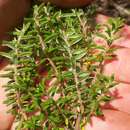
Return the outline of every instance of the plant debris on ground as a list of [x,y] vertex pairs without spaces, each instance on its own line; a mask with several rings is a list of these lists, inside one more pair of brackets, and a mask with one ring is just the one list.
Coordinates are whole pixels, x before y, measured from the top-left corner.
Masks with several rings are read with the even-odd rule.
[[103,14],[106,15],[113,17],[122,17],[122,18],[126,19],[126,23],[129,24],[130,24],[130,0],[95,0],[95,3],[97,7],[98,12]]

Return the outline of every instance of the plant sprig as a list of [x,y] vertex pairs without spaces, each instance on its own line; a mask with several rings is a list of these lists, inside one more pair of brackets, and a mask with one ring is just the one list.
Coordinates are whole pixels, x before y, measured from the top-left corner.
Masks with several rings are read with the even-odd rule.
[[[10,59],[11,63],[15,66],[11,70],[11,80],[6,86],[8,93],[8,98],[6,102],[7,105],[11,105],[13,109],[9,110],[16,115],[16,119],[19,123],[16,129],[19,130],[25,129],[30,130],[79,130],[83,128],[85,124],[89,121],[92,115],[102,115],[102,112],[100,108],[100,104],[108,101],[112,98],[107,95],[109,89],[115,85],[114,78],[113,76],[109,77],[102,74],[101,69],[101,65],[105,59],[105,54],[107,54],[107,48],[100,47],[94,43],[92,36],[96,31],[90,31],[91,25],[90,27],[88,13],[86,9],[72,9],[62,10],[52,6],[49,4],[46,5],[42,4],[40,5],[35,5],[33,9],[34,10],[30,17],[25,19],[23,27],[13,33],[15,36],[14,40],[5,43],[6,47],[7,46],[11,49],[9,53],[1,52],[1,56],[2,55]],[[119,30],[117,23],[109,22],[112,23],[112,28],[114,32]],[[99,50],[98,54],[93,53],[95,49]],[[48,75],[43,74],[46,70]],[[50,85],[46,84],[48,80]],[[106,31],[107,34],[112,33]],[[109,40],[106,36],[107,40]],[[52,82],[54,78],[54,82]]]

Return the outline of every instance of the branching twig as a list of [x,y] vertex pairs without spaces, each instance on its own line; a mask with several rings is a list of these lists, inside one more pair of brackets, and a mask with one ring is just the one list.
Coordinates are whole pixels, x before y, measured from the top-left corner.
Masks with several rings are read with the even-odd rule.
[[110,4],[111,2],[111,6],[112,5],[118,10],[121,15],[129,16],[130,18],[130,11],[128,10],[124,7],[118,4],[111,0]]

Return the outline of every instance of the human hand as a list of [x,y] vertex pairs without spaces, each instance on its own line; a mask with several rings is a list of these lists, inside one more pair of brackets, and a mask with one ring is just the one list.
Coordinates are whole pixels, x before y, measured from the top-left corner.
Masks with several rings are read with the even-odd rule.
[[29,8],[30,4],[30,0],[0,0],[0,40],[5,39],[7,39],[9,36],[7,34],[8,31],[10,31],[20,23],[27,12]]
[[[130,109],[129,111],[130,103],[129,105],[130,98],[130,94],[129,96],[130,90],[130,81],[129,77],[130,71],[129,66],[130,68],[130,49],[129,45],[130,37],[129,39],[130,33],[130,27],[126,25],[122,30],[120,33],[121,33],[121,38],[112,44],[118,47],[119,47],[115,52],[116,56],[117,55],[116,59],[114,59],[111,61],[107,61],[105,64],[104,69],[104,73],[108,75],[110,75],[114,73],[115,77],[115,79],[119,84],[110,90],[110,94],[115,98],[111,102],[106,104],[102,106],[104,115],[104,117],[92,117],[91,123],[88,125],[87,125],[85,130],[111,130],[109,129],[118,130],[129,130],[130,124],[129,125],[130,119]],[[97,20],[97,21],[101,23],[102,22],[104,23],[108,18],[102,15],[98,15]],[[13,117],[9,116],[11,117],[8,116],[8,123],[11,124],[13,120]],[[99,40],[97,38],[97,43],[100,41],[102,45],[103,44],[105,44]],[[5,81],[8,81],[8,79],[5,79]],[[102,21],[103,19],[104,21],[104,22]]]
[[[87,130],[111,130],[109,129],[118,130],[129,130],[130,125],[129,124],[130,120],[130,116],[128,115],[129,111],[129,106],[128,102],[130,97],[129,96],[129,90],[130,92],[129,85],[129,69],[129,63],[126,63],[124,64],[125,61],[130,61],[129,59],[129,45],[127,44],[128,42],[129,38],[126,38],[126,35],[128,35],[130,32],[129,30],[127,33],[127,34],[123,34],[122,39],[123,47],[125,44],[125,48],[121,49],[118,49],[116,53],[118,56],[118,60],[110,62],[107,63],[104,69],[104,72],[110,75],[111,74],[114,72],[116,76],[116,80],[117,80],[122,83],[119,83],[120,87],[112,88],[114,89],[118,88],[117,89],[120,95],[117,95],[122,98],[120,98],[111,102],[110,106],[108,105],[104,106],[104,109],[105,121],[101,120],[101,119],[96,117],[92,117],[92,126],[90,125],[86,126]],[[2,119],[4,116],[7,121],[5,125],[10,124],[8,125],[9,127],[13,120],[13,117],[10,115],[6,116],[8,117],[2,115]],[[120,68],[116,69],[118,70],[116,72],[114,68],[113,70],[113,66],[120,64],[121,62]],[[125,64],[125,68],[128,68],[128,71],[123,69],[123,72],[126,72],[121,74],[119,70],[122,70],[122,66],[123,68]],[[0,97],[2,98],[1,102],[5,97],[4,95]],[[122,103],[126,102],[124,103],[126,104],[120,105],[121,101]],[[113,110],[113,106],[114,108],[119,110]],[[6,83],[8,80],[9,79],[5,79]],[[114,90],[111,90],[113,93],[114,96]],[[2,94],[4,94],[4,91],[1,91]],[[4,128],[8,128],[6,127],[1,126],[0,128],[2,127]],[[114,44],[121,44],[118,42]],[[128,58],[127,60],[123,60],[125,59],[124,58]],[[6,109],[4,109],[4,111],[7,110],[7,106]],[[2,109],[2,107],[4,108],[5,106],[1,106]],[[106,18],[102,18],[103,20]],[[2,81],[4,81],[3,78]],[[129,28],[128,26],[127,29]],[[123,74],[123,79],[122,77]],[[121,57],[125,57],[123,58]],[[123,109],[122,107],[123,105]],[[1,111],[3,112],[3,110]],[[2,130],[4,130],[3,128]],[[127,43],[126,42],[127,40]],[[114,116],[111,116],[112,115]]]

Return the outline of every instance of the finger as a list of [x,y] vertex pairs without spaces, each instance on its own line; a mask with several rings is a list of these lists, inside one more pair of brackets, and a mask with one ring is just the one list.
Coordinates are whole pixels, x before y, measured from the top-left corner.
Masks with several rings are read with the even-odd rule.
[[[9,80],[8,78],[0,78],[0,130],[6,130],[10,129],[14,119],[14,118],[15,117],[10,114],[6,112],[11,108],[9,107],[8,107],[3,103],[6,99],[6,95],[5,88],[1,87],[5,85],[6,85]],[[6,72],[4,70],[0,70],[0,74],[4,74]],[[4,65],[6,65],[5,63]]]
[[[99,13],[96,17],[96,22],[99,24],[106,24],[111,17],[100,14]],[[123,34],[121,35],[126,37],[129,38],[130,36],[130,26],[126,25],[121,29],[120,33]]]
[[30,4],[30,0],[0,0],[0,39],[7,39],[8,37],[6,33],[8,33],[6,32],[12,29],[18,24],[20,23],[27,12],[29,8]]
[[[130,48],[130,26],[126,25],[125,24],[123,28],[122,26],[122,28],[118,33],[119,39],[115,40],[113,43],[113,45],[120,46],[118,47],[123,47]],[[99,24],[108,24],[108,21],[110,17],[104,15],[98,14],[96,18],[96,22]],[[102,43],[103,45],[106,44],[104,40],[103,39],[98,37],[97,39],[96,37],[97,41],[97,43],[101,43],[99,42],[98,41],[102,41],[101,45]]]
[[91,119],[91,123],[87,125],[86,124],[85,130],[129,130],[130,126],[130,116],[127,114],[119,111],[109,110],[104,110],[103,113],[104,113],[104,117],[100,118],[101,117],[92,117]]
[[7,130],[11,128],[14,118],[15,117],[10,114],[6,112],[9,110],[9,106],[8,108],[4,103],[3,105],[3,102],[6,98],[6,94],[4,88],[1,88],[0,86],[0,130]]

